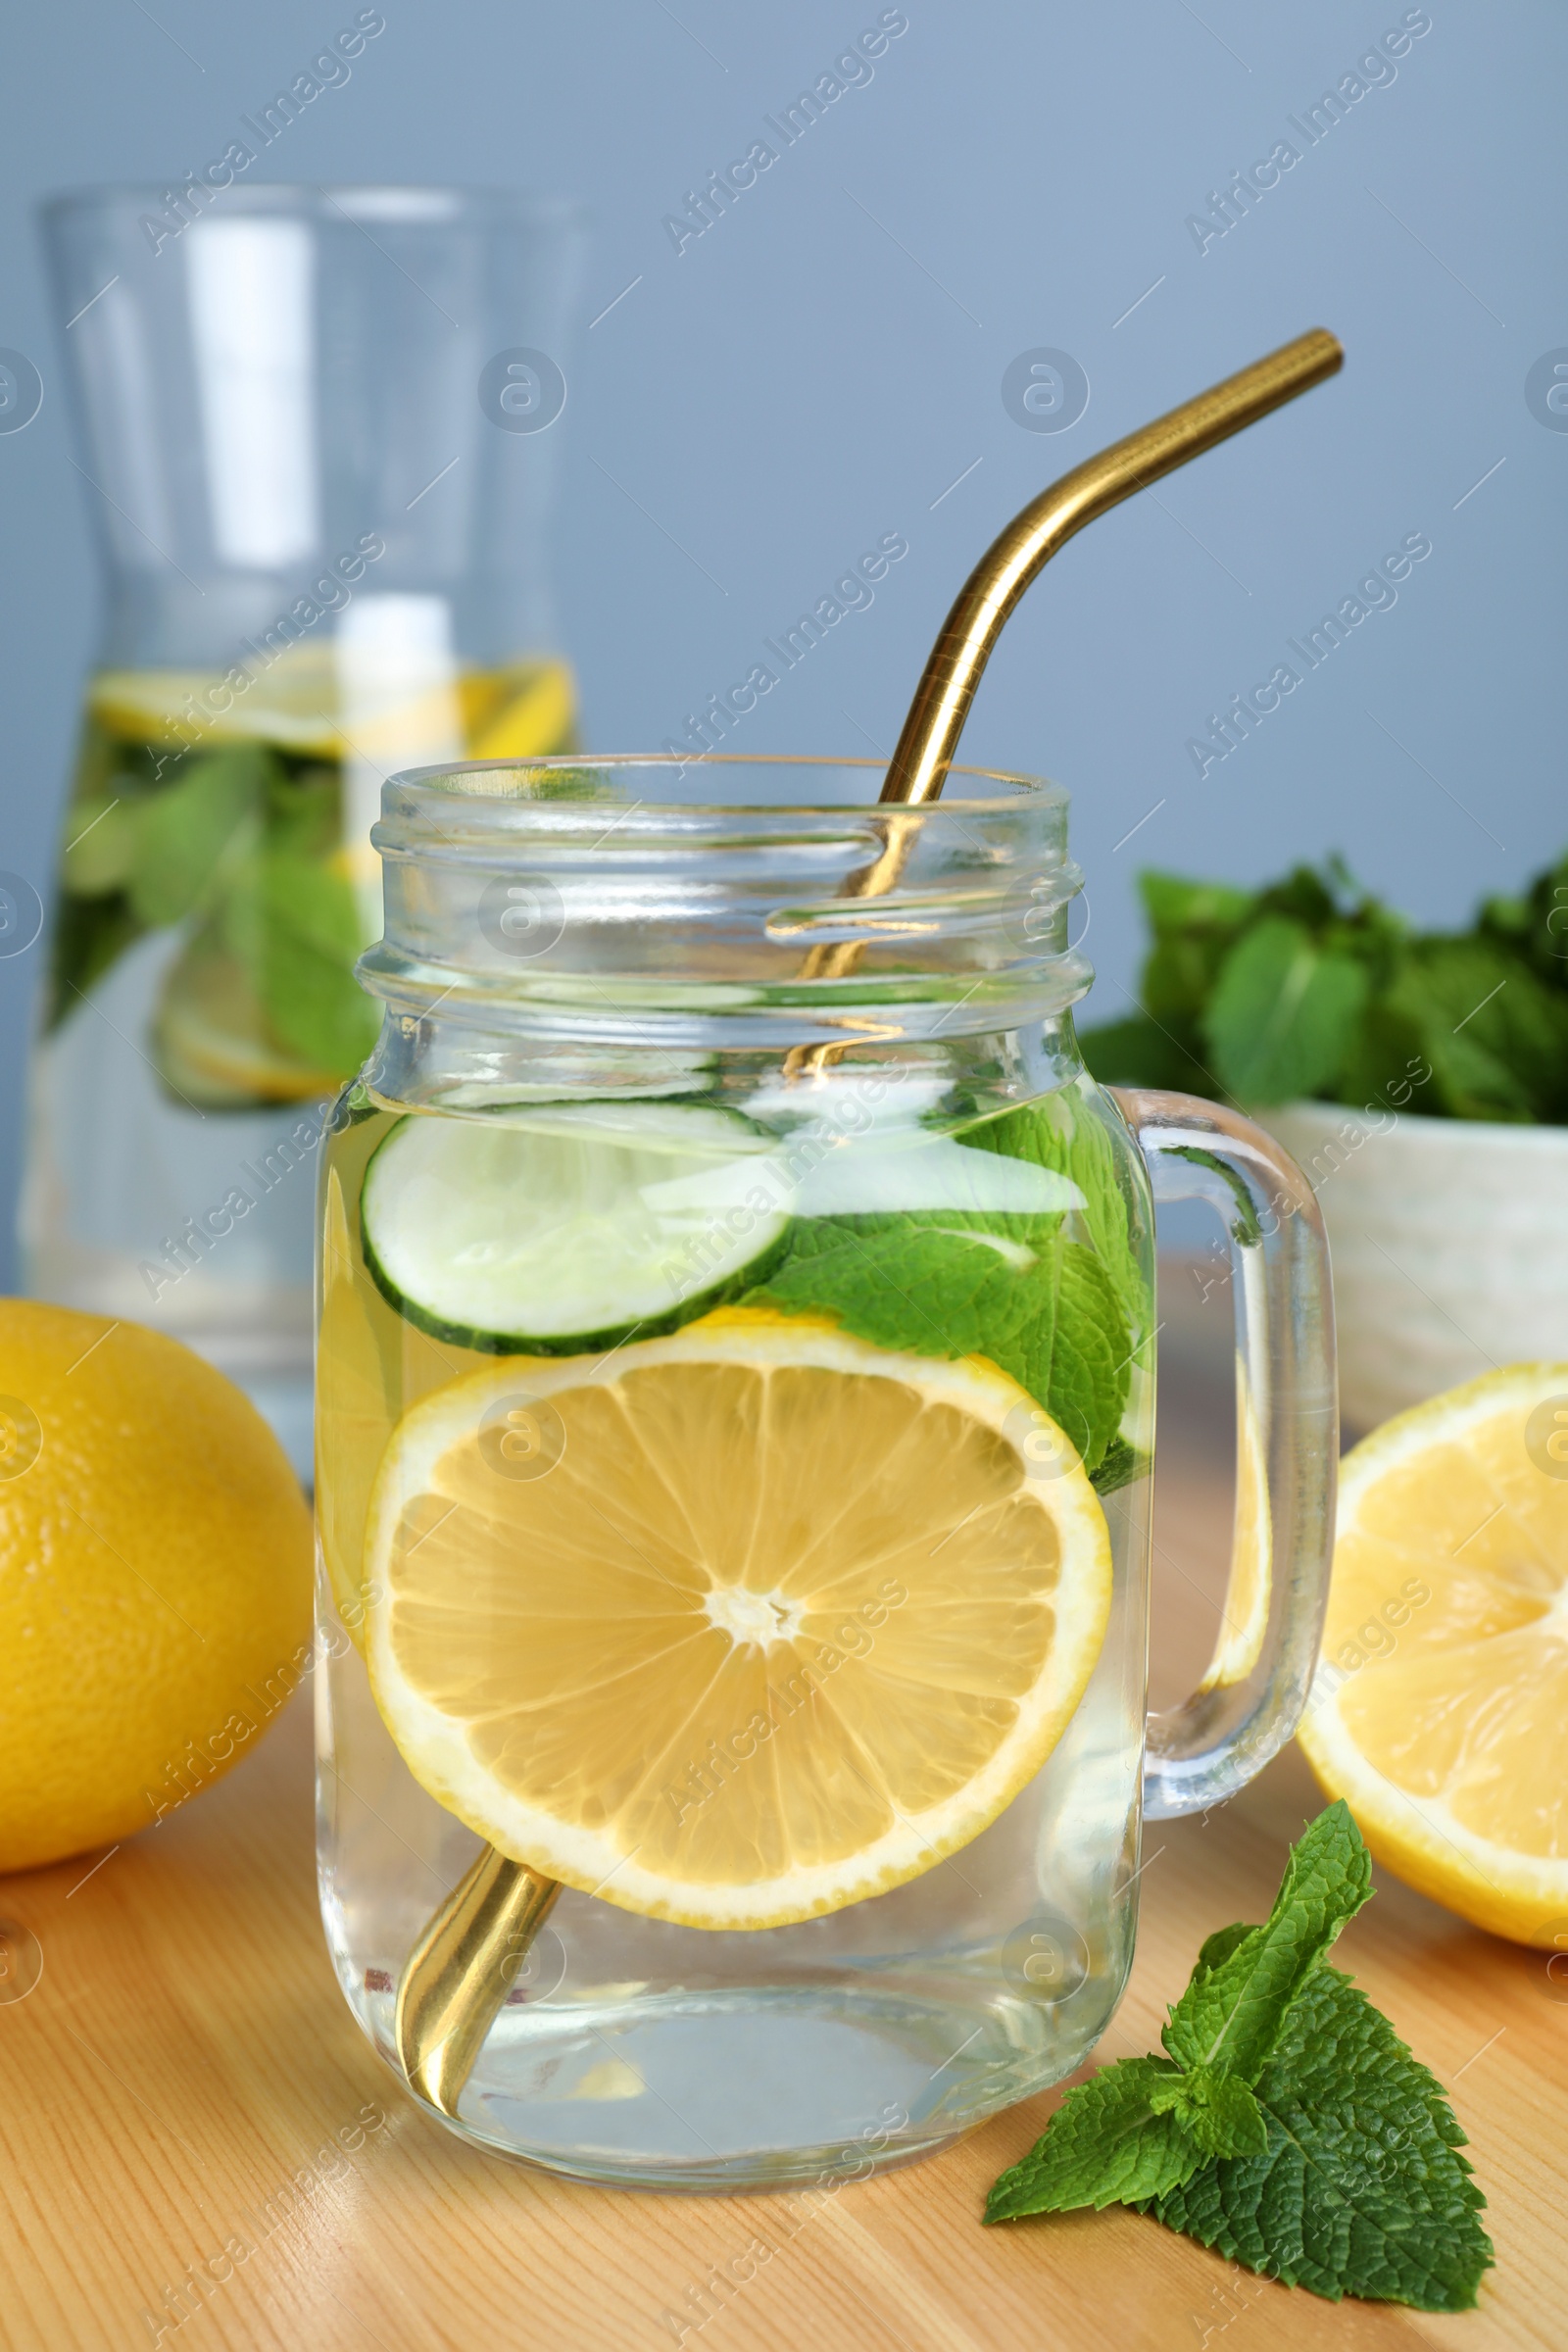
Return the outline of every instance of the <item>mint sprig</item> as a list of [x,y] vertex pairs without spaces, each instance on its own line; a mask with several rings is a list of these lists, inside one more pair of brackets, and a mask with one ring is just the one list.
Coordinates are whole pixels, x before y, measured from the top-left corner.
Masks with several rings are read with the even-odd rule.
[[1438,2082],[1349,1979],[1325,1963],[1335,1936],[1372,1895],[1369,1854],[1343,1800],[1319,1815],[1293,1851],[1270,1918],[1262,1927],[1233,1926],[1210,1937],[1161,2034],[1167,2055],[1120,2061],[1069,2091],[1036,2147],[993,2185],[986,2222],[1121,2203],[1131,2205],[1250,2269],[1336,2301],[1348,2294],[1446,2312],[1470,2308],[1494,2251],[1477,2217],[1485,2202],[1459,2150],[1465,2140]]
[[1026,1161],[1071,1180],[1082,1199],[1080,1240],[1062,1212],[933,1210],[840,1214],[797,1219],[782,1258],[743,1303],[829,1314],[854,1335],[876,1347],[944,1358],[975,1354],[988,1358],[1039,1402],[1067,1433],[1100,1493],[1107,1494],[1147,1473],[1148,1462],[1119,1435],[1136,1355],[1149,1322],[1149,1304],[1109,1131],[1074,1089],[972,1124],[955,1137],[968,1150]]
[[1370,1856],[1343,1799],[1320,1814],[1292,1852],[1269,1922],[1239,1936],[1230,1929],[1205,1942],[1187,1990],[1173,2008],[1161,2036],[1170,2055],[1183,2067],[1202,2067],[1253,2082],[1279,2034],[1291,2001],[1347,1923],[1371,1897]]
[[1253,893],[1147,870],[1139,879],[1152,942],[1142,972],[1140,1013],[1082,1033],[1085,1061],[1102,1082],[1169,1088],[1264,1106],[1309,1096],[1367,1109],[1513,1122],[1568,1121],[1568,959],[1563,953],[1568,856],[1530,881],[1519,898],[1491,898],[1466,932],[1423,935],[1356,883],[1337,857],[1318,871],[1303,865]]

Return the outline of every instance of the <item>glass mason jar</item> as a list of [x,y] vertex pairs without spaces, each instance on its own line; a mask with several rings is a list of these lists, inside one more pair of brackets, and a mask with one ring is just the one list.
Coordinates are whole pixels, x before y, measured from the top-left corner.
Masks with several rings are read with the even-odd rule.
[[416,760],[558,752],[573,743],[573,681],[557,649],[543,539],[580,236],[572,212],[477,191],[249,185],[83,191],[46,208],[47,248],[77,401],[81,471],[108,577],[107,613],[61,838],[50,975],[34,1060],[22,1223],[24,1281],[35,1296],[157,1325],[198,1348],[249,1391],[304,1469],[310,1460],[312,1192],[321,1118],[376,1033],[352,966],[379,926],[379,872],[368,839],[386,773]]
[[[464,1962],[446,2019],[475,2021],[472,2067],[437,2102],[468,2138],[576,2177],[640,2185],[760,2187],[911,2159],[1077,2068],[1115,2011],[1133,1956],[1141,1821],[1222,1802],[1291,1737],[1314,1660],[1331,1541],[1337,1424],[1328,1265],[1310,1186],[1268,1137],[1210,1102],[1101,1091],[1082,1066],[1071,1022],[1092,971],[1067,942],[1066,795],[1033,779],[956,769],[935,805],[882,810],[868,763],[710,757],[447,766],[393,779],[383,799],[385,935],[359,967],[386,1010],[377,1051],[335,1106],[322,1164],[318,1421],[320,1885],[326,1933],[346,1999],[391,2064],[429,1921],[489,1847],[562,1889],[542,1928]],[[1239,1409],[1237,1540],[1221,1642],[1197,1694],[1145,1726],[1155,1317],[1152,1199],[1198,1195],[1222,1207],[1234,1252]],[[900,872],[883,896],[856,895],[891,848]]]

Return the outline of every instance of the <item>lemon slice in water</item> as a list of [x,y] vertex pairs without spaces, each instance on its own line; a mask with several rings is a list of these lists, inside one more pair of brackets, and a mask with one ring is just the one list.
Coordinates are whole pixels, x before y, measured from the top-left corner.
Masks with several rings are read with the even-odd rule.
[[366,1553],[367,1654],[378,1708],[413,1774],[444,1804],[512,1857],[632,1911],[710,1929],[767,1928],[829,1912],[913,1879],[983,1831],[1041,1769],[1073,1713],[1101,1650],[1111,1600],[1111,1548],[1100,1502],[1065,1440],[1040,1447],[1041,1409],[986,1360],[935,1361],[874,1349],[820,1320],[735,1308],[597,1360],[512,1357],[438,1390],[406,1415],[388,1446],[371,1499]]

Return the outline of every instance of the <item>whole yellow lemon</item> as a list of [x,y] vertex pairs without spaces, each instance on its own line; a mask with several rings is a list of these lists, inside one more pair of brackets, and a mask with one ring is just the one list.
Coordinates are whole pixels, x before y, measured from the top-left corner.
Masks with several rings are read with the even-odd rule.
[[310,1511],[277,1441],[245,1396],[184,1346],[139,1326],[19,1299],[0,1299],[0,1872],[27,1868],[130,1837],[248,1753],[309,1663],[312,1544]]

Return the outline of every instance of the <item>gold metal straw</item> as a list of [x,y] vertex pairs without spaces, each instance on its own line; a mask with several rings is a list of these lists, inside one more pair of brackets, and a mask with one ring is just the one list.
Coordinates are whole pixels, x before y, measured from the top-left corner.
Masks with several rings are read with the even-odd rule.
[[1011,611],[1047,562],[1070,537],[1102,514],[1338,371],[1345,356],[1337,339],[1324,329],[1313,329],[1096,455],[1055,482],[1010,522],[982,557],[954,604],[927,662],[889,766],[880,798],[883,803],[922,804],[939,796],[986,662]]
[[532,1942],[561,1890],[559,1884],[486,1846],[461,1882],[431,1918],[406,1963],[399,1986],[395,2017],[395,2042],[411,2087],[445,2114],[455,2118],[459,2098],[496,2016],[522,1968]]
[[[1340,370],[1345,355],[1334,335],[1315,328],[1092,457],[1047,489],[1011,521],[985,553],[958,595],[926,663],[879,794],[881,804],[921,805],[940,796],[980,678],[1004,623],[1022,595],[1057,549],[1095,517]],[[447,2116],[456,2117],[461,2092],[533,1938],[560,1890],[559,1885],[488,1846],[429,1922],[406,1963],[397,1996],[395,2039],[410,2086]],[[881,854],[846,885],[845,897],[876,897],[896,887],[913,827],[891,817]],[[840,977],[854,970],[861,951],[858,942],[813,948],[803,965],[803,977]],[[785,1069],[818,1068],[843,1049],[820,1046],[791,1051]]]
[[[951,610],[925,666],[885,776],[879,803],[909,806],[939,797],[978,685],[1001,631],[1018,601],[1056,550],[1098,515],[1334,373],[1343,366],[1343,348],[1330,332],[1315,328],[1094,456],[1052,485],[1009,522],[977,564]],[[849,879],[842,894],[848,898],[879,898],[897,887],[917,822],[889,817],[882,853]],[[851,941],[813,947],[802,965],[803,978],[842,978],[857,969],[862,943]],[[791,1078],[814,1072],[838,1059],[843,1048],[822,1044],[790,1049],[783,1067]]]

